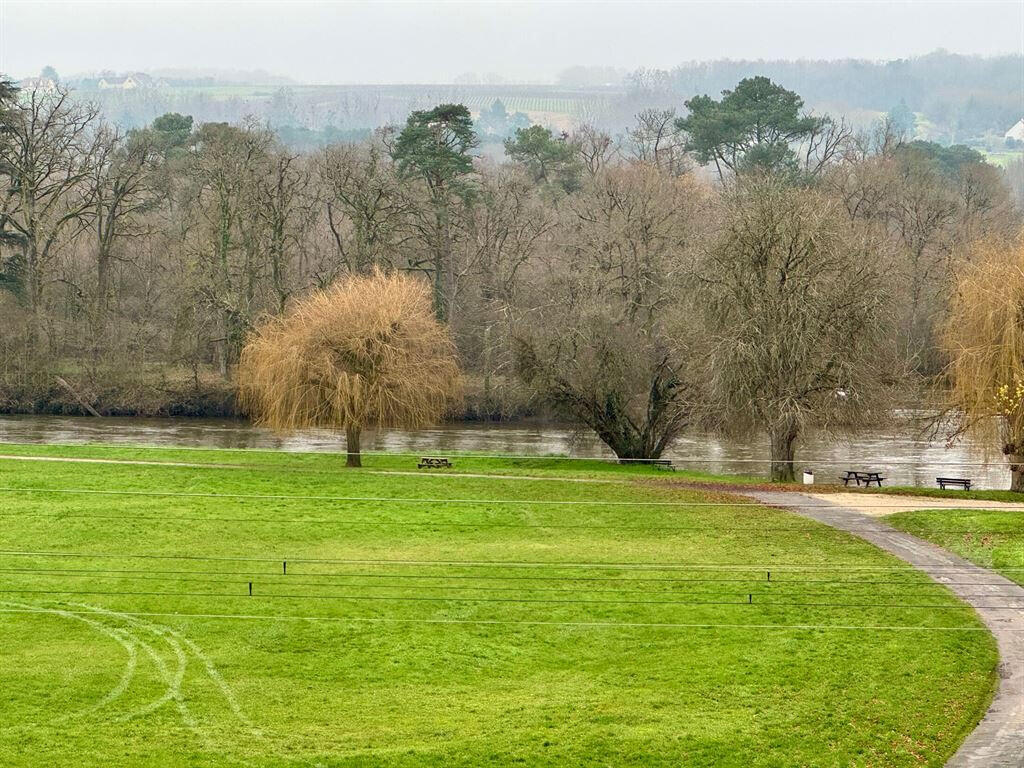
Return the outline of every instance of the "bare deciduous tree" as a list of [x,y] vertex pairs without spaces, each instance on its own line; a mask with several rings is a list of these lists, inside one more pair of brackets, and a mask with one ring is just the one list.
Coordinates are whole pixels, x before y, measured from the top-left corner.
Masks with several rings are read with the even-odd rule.
[[41,311],[44,286],[58,246],[71,239],[87,225],[87,214],[92,202],[86,182],[94,161],[89,132],[97,117],[96,109],[78,104],[63,90],[48,92],[33,90],[6,115],[10,128],[0,146],[0,165],[10,180],[2,205],[5,228],[17,235],[20,243],[19,263],[13,271],[17,276],[17,290],[34,316]]
[[151,135],[146,130],[125,135],[115,128],[104,125],[96,132],[94,160],[90,175],[92,205],[90,224],[95,236],[96,281],[95,285],[96,299],[102,311],[109,298],[111,265],[117,255],[115,248],[119,241],[146,236],[148,229],[143,217],[159,204],[162,192],[156,184],[152,166],[158,155],[158,149]]
[[820,119],[804,140],[800,147],[801,167],[805,174],[812,178],[816,177],[840,159],[847,152],[853,150],[854,131],[843,118],[836,120],[827,116]]
[[344,145],[327,148],[318,158],[317,168],[323,192],[327,221],[339,256],[350,272],[366,272],[376,265],[391,268],[400,266],[397,261],[405,243],[411,235],[409,224],[409,199],[402,189],[403,184],[389,155],[376,142],[365,145]]
[[943,364],[935,344],[935,332],[947,305],[948,295],[954,275],[959,271],[970,243],[976,238],[1007,233],[1015,218],[1007,191],[1000,185],[997,170],[981,162],[981,156],[959,153],[955,149],[919,142],[905,144],[882,126],[874,136],[861,140],[857,151],[823,175],[823,183],[841,198],[850,217],[888,233],[888,251],[892,257],[889,274],[894,291],[902,295],[897,336],[904,357],[920,372],[926,375],[938,374]]
[[467,237],[462,246],[458,272],[449,300],[466,308],[456,316],[453,327],[463,360],[478,372],[481,389],[478,406],[481,412],[489,416],[504,412],[503,403],[520,399],[510,389],[516,388],[511,339],[511,320],[519,304],[523,271],[540,250],[544,250],[559,220],[521,168],[507,166],[481,176],[473,216],[469,223]]
[[256,167],[253,191],[253,210],[261,235],[260,248],[268,263],[270,288],[273,292],[277,313],[283,312],[294,291],[301,286],[291,274],[291,265],[297,261],[296,256],[303,250],[308,230],[315,218],[317,210],[312,187],[311,175],[301,157],[278,149],[274,149],[265,154],[263,168]]
[[584,170],[592,177],[615,161],[617,153],[617,149],[615,143],[610,135],[589,125],[585,124],[575,130],[570,138],[570,142],[576,149]]
[[770,441],[772,480],[794,480],[795,444],[804,426],[859,418],[875,407],[899,368],[892,354],[889,294],[882,253],[866,234],[852,227],[836,202],[813,190],[794,188],[772,177],[755,177],[742,182],[726,199],[722,213],[722,231],[708,251],[696,275],[704,298],[705,319],[712,346],[710,358],[713,386],[724,427],[766,430]]
[[690,169],[691,164],[685,150],[685,137],[676,125],[677,117],[675,109],[647,109],[636,115],[635,125],[627,130],[627,149],[630,156],[635,162],[647,163],[671,175],[681,175]]
[[532,297],[533,307],[516,318],[517,355],[521,376],[560,411],[588,425],[622,459],[657,459],[692,418],[698,394],[686,311],[682,310],[678,290],[694,235],[696,213],[704,203],[702,191],[688,178],[670,177],[647,165],[604,170],[592,179],[573,203],[562,225],[558,245],[545,258],[544,271],[537,276],[538,291]]
[[245,334],[254,315],[253,299],[257,291],[258,248],[254,230],[245,224],[253,219],[254,178],[265,162],[273,140],[268,132],[254,125],[237,127],[219,123],[209,123],[202,126],[191,154],[188,171],[191,182],[187,214],[194,223],[190,228],[189,248],[194,254],[199,268],[195,288],[213,317],[216,329],[214,340],[217,366],[222,378],[228,378],[229,364],[235,360]]

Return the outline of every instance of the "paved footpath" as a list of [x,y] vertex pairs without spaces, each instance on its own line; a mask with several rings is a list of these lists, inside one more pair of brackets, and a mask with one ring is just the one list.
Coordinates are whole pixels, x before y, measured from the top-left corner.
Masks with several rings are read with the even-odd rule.
[[[813,497],[799,493],[760,491],[745,494],[766,504],[790,508],[793,512],[856,535],[911,564],[947,587],[975,609],[996,639],[1000,658],[998,691],[987,713],[954,756],[947,763],[947,768],[1004,768],[1024,766],[1024,612],[985,609],[986,604],[1016,600],[1024,606],[1024,588],[994,572],[971,563],[931,543],[893,528],[878,516],[871,496],[865,495],[862,502],[868,507],[860,511],[846,497],[840,505],[819,494]],[[934,500],[922,499],[922,508],[935,508]],[[814,508],[807,508],[808,501],[813,499]]]

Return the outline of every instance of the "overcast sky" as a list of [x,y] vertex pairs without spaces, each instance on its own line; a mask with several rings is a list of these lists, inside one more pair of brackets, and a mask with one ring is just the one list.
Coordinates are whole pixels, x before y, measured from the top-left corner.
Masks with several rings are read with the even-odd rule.
[[48,63],[64,75],[107,69],[118,71],[175,68],[262,69],[309,83],[448,82],[465,72],[492,73],[517,81],[551,81],[560,70],[572,64],[599,64],[631,69],[641,66],[668,68],[684,61],[724,58],[901,58],[943,48],[955,52],[989,54],[1024,52],[1024,0],[831,2],[827,0],[778,2],[247,2],[64,2],[0,0],[0,71],[19,77],[35,74]]

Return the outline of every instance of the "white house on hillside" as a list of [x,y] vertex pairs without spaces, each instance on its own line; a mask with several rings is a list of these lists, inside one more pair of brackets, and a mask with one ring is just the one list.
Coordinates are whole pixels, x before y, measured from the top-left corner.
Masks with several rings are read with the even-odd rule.
[[152,77],[145,73],[132,73],[123,77],[104,77],[99,80],[98,85],[99,89],[118,89],[129,90],[139,88],[150,88],[156,85]]
[[1018,122],[1004,134],[1004,139],[1012,139],[1024,142],[1024,118],[1023,118]]
[[57,90],[58,84],[53,78],[47,77],[34,77],[21,80],[18,84],[21,89],[29,91],[36,90],[50,92]]

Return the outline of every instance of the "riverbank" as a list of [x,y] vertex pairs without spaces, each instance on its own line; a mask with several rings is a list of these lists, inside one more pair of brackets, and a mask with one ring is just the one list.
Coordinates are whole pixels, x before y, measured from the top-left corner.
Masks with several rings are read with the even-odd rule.
[[93,411],[104,417],[162,417],[221,418],[238,417],[234,389],[226,386],[209,385],[197,387],[187,382],[164,382],[127,388],[121,387],[99,388],[68,381],[68,388],[54,381],[51,385],[28,387],[6,387],[0,391],[0,413],[14,415],[91,416]]
[[[36,376],[29,382],[0,382],[0,414],[15,415],[87,416],[98,414],[105,417],[172,418],[244,418],[237,405],[235,383],[225,380],[211,371],[169,374],[162,370],[128,380],[122,377],[76,375],[69,373],[59,376]],[[447,416],[450,422],[509,421],[542,417],[546,414],[522,387],[514,387],[503,381],[486,383],[473,377],[467,377],[463,407]]]
[[[887,479],[885,486],[934,486],[936,476],[972,477],[976,494],[986,489],[1007,489],[1010,475],[1002,456],[985,453],[986,445],[967,439],[948,448],[943,439],[925,440],[914,430],[894,422],[887,431],[876,429],[830,433],[808,430],[798,447],[798,470],[814,469],[816,485],[836,483],[841,472],[850,469],[883,470]],[[264,449],[335,454],[345,451],[343,435],[328,429],[310,429],[282,435],[240,419],[93,417],[21,415],[0,415],[0,442],[51,444],[115,443],[123,445],[192,448]],[[363,450],[369,452],[456,455],[468,453],[495,455],[563,456],[572,459],[613,457],[593,432],[562,422],[526,417],[506,422],[473,421],[450,423],[416,431],[372,429],[363,434]],[[767,440],[758,436],[731,436],[690,431],[681,435],[665,454],[677,468],[712,475],[768,477]]]

